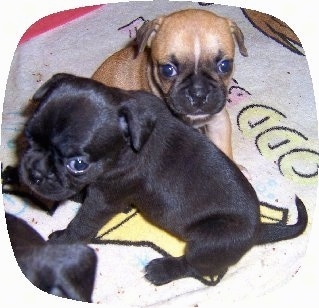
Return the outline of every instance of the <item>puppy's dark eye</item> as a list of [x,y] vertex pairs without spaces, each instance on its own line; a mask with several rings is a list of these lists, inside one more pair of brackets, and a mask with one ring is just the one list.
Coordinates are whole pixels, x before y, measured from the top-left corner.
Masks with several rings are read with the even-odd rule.
[[164,77],[169,78],[174,76],[177,75],[177,71],[175,67],[173,65],[169,64],[164,64],[166,65],[161,65],[160,68],[160,72]]
[[221,61],[217,64],[218,72],[224,74],[229,73],[232,69],[232,61],[228,60],[223,60]]
[[75,157],[77,158],[72,158],[68,160],[67,164],[67,168],[71,173],[76,175],[84,173],[89,167],[89,163],[87,163],[83,157]]

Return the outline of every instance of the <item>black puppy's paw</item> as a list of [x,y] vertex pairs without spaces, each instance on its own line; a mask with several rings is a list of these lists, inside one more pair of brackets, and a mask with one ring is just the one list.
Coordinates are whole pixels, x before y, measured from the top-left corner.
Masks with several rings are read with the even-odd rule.
[[58,230],[51,233],[48,238],[48,243],[51,244],[76,244],[78,243],[87,244],[91,239],[92,238],[86,235],[84,237],[83,234],[72,231],[71,231],[67,228],[63,230]]
[[19,177],[19,168],[15,166],[7,166],[3,169],[2,163],[1,166],[1,175],[2,185],[18,185],[20,184]]
[[164,258],[160,258],[152,260],[145,268],[146,273],[145,278],[155,285],[159,286],[170,282],[174,280],[189,276],[189,269],[185,259],[182,257],[178,258],[170,257],[166,257]]

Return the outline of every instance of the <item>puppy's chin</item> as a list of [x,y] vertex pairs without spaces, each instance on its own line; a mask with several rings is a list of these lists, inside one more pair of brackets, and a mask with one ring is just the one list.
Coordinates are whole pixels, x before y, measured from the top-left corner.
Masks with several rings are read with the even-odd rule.
[[70,198],[79,192],[80,190],[79,191],[71,189],[67,189],[66,186],[62,185],[51,185],[53,184],[46,182],[48,181],[43,181],[40,183],[33,183],[29,178],[25,179],[23,176],[22,181],[26,186],[28,186],[31,191],[40,197],[41,197],[48,200],[55,201],[62,201],[66,200]]
[[61,190],[63,189],[62,187],[60,191],[55,191],[51,189],[48,189],[44,186],[46,185],[39,185],[39,186],[30,184],[29,187],[34,193],[43,198],[52,201],[64,201],[71,198],[73,196],[77,193],[76,191],[66,190]]

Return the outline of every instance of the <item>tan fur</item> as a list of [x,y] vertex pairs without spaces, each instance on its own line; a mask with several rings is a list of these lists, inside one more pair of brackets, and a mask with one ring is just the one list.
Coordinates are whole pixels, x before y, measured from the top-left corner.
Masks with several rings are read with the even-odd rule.
[[146,67],[147,67],[147,53],[142,53],[135,57],[135,50],[134,46],[130,46],[119,51],[107,58],[97,70],[92,77],[94,79],[100,81],[109,86],[122,88],[128,90],[135,90],[142,89],[148,91],[150,90],[147,79]]
[[[247,51],[243,43],[244,38],[241,31],[234,22],[205,10],[190,9],[182,11],[175,12],[167,16],[163,16],[145,23],[138,31],[136,41],[138,46],[131,46],[120,50],[104,61],[94,74],[92,78],[108,85],[123,88],[127,90],[135,90],[142,89],[151,92],[160,97],[162,92],[167,93],[172,85],[169,81],[161,79],[157,71],[158,64],[168,63],[171,55],[174,54],[179,61],[186,61],[193,64],[195,72],[199,59],[207,59],[211,61],[221,52],[230,59],[234,58],[236,42],[242,55],[247,56]],[[225,107],[221,112],[210,117],[208,121],[201,123],[206,126],[205,131],[208,137],[228,156],[233,160],[231,141],[231,123]],[[224,84],[228,86],[232,76],[223,79]]]

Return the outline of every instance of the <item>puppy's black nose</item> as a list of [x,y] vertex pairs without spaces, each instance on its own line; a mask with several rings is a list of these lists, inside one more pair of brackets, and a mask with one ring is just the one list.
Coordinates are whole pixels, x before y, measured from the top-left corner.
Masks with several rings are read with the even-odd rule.
[[205,80],[201,79],[194,79],[191,86],[189,88],[188,93],[191,99],[190,100],[191,104],[194,106],[200,107],[201,106],[207,102],[207,97],[209,93],[210,89],[210,86]]
[[196,107],[200,107],[206,103],[207,101],[207,97],[208,93],[205,89],[201,88],[191,88],[187,96],[192,106]]
[[193,99],[197,102],[200,103],[205,103],[206,101],[206,97],[208,93],[207,92],[204,88],[198,87],[199,88],[194,88],[192,92]]
[[40,171],[36,170],[32,170],[30,173],[29,178],[32,183],[33,184],[37,184],[37,185],[41,183],[43,179],[43,175]]

